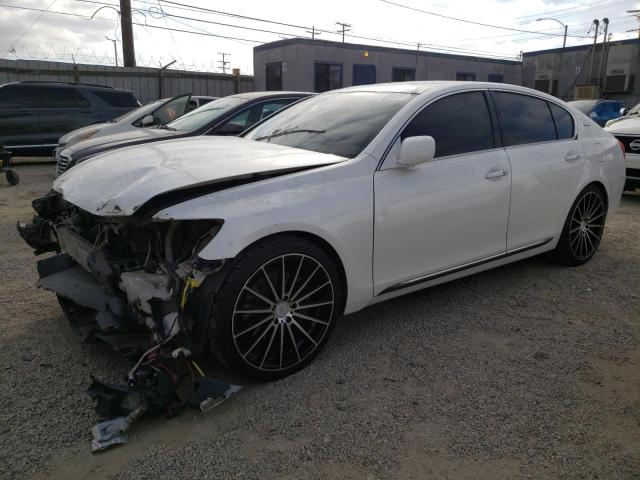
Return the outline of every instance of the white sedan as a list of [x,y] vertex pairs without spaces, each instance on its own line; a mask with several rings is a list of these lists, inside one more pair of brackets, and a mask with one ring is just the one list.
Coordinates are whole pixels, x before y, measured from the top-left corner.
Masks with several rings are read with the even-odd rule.
[[37,228],[20,228],[26,240],[41,251],[63,249],[61,254],[39,262],[40,285],[57,293],[73,325],[86,334],[117,344],[130,333],[150,328],[156,343],[182,342],[197,354],[207,350],[233,369],[258,379],[277,379],[300,369],[321,351],[338,318],[389,298],[547,252],[565,265],[577,266],[586,262],[597,252],[607,216],[618,207],[625,179],[623,151],[616,139],[578,111],[552,96],[518,86],[470,82],[408,82],[355,87],[324,93],[297,103],[251,129],[243,138],[187,138],[131,147],[102,154],[62,175],[54,184],[55,193],[35,201]]

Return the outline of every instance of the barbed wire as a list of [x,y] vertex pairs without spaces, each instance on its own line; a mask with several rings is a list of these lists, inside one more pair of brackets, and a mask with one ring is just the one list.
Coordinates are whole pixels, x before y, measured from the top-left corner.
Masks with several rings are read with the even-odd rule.
[[[69,63],[81,63],[105,66],[115,66],[115,57],[107,52],[97,52],[96,50],[60,48],[50,47],[44,48],[37,46],[31,49],[17,50],[13,49],[1,55],[4,58],[15,60],[31,60],[54,61]],[[193,72],[216,73],[222,73],[221,69],[213,60],[209,62],[203,61],[187,60],[183,60],[172,65],[171,70],[180,70]],[[175,59],[170,57],[136,54],[136,65],[140,67],[157,68]]]

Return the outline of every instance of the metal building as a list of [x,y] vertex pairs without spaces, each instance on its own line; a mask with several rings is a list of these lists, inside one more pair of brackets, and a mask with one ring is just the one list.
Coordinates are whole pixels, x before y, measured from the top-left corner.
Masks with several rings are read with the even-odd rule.
[[355,85],[415,80],[468,80],[501,82],[522,85],[521,63],[514,61],[450,54],[328,41],[295,38],[268,43],[254,47],[254,81],[256,90],[291,90],[320,92]]
[[620,100],[630,107],[640,101],[640,38],[606,43],[604,49],[602,43],[596,45],[594,51],[594,44],[523,53],[524,85],[553,95],[568,101],[576,99],[605,98]]

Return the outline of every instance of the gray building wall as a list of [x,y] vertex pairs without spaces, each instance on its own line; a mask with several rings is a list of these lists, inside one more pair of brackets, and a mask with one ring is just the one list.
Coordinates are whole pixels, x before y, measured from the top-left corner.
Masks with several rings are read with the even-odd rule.
[[634,76],[633,87],[627,92],[602,92],[600,88],[595,89],[595,98],[606,96],[608,98],[624,101],[628,107],[640,102],[640,38],[609,43],[605,52],[605,59],[601,62],[603,44],[596,44],[595,56],[591,53],[593,45],[587,45],[523,53],[524,86],[535,88],[536,80],[557,80],[557,91],[552,93],[564,100],[575,100],[576,86],[593,84],[599,87],[607,75],[617,75],[622,74]]
[[[132,91],[141,102],[145,103],[160,98],[160,73],[158,69],[140,67],[130,68],[43,61],[35,60],[16,60],[0,59],[0,84],[11,82],[32,80],[45,81],[80,82],[107,85]],[[162,82],[162,97],[171,97],[179,94],[190,93],[195,95],[224,96],[240,92],[253,91],[253,77],[217,74],[176,70],[164,70]]]
[[508,61],[466,56],[454,55],[354,44],[305,39],[287,39],[254,47],[254,70],[255,86],[257,90],[266,90],[266,64],[282,62],[283,68],[282,90],[314,91],[314,63],[335,63],[343,65],[343,87],[352,86],[353,64],[368,64],[376,66],[376,83],[392,82],[392,67],[416,68],[415,80],[455,80],[457,72],[475,73],[477,81],[486,81],[489,73],[502,74],[504,83],[521,84],[522,76],[520,63]]

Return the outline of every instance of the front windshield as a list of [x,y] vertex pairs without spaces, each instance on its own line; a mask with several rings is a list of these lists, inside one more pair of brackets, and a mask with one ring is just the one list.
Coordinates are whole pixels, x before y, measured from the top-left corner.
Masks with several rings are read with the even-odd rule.
[[227,112],[245,103],[248,100],[238,97],[225,97],[208,103],[166,124],[170,129],[189,132],[197,130],[211,123]]
[[593,101],[584,100],[582,101],[575,101],[569,102],[570,105],[582,112],[588,115],[597,103]]
[[284,110],[246,134],[244,138],[350,158],[359,154],[399,110],[415,96],[413,94],[390,92],[332,92],[309,98]]
[[639,103],[633,107],[627,114],[628,115],[640,115],[640,103]]
[[133,122],[145,116],[150,113],[161,104],[168,99],[161,99],[149,103],[143,106],[126,113],[114,119],[113,122],[117,123],[124,122]]

